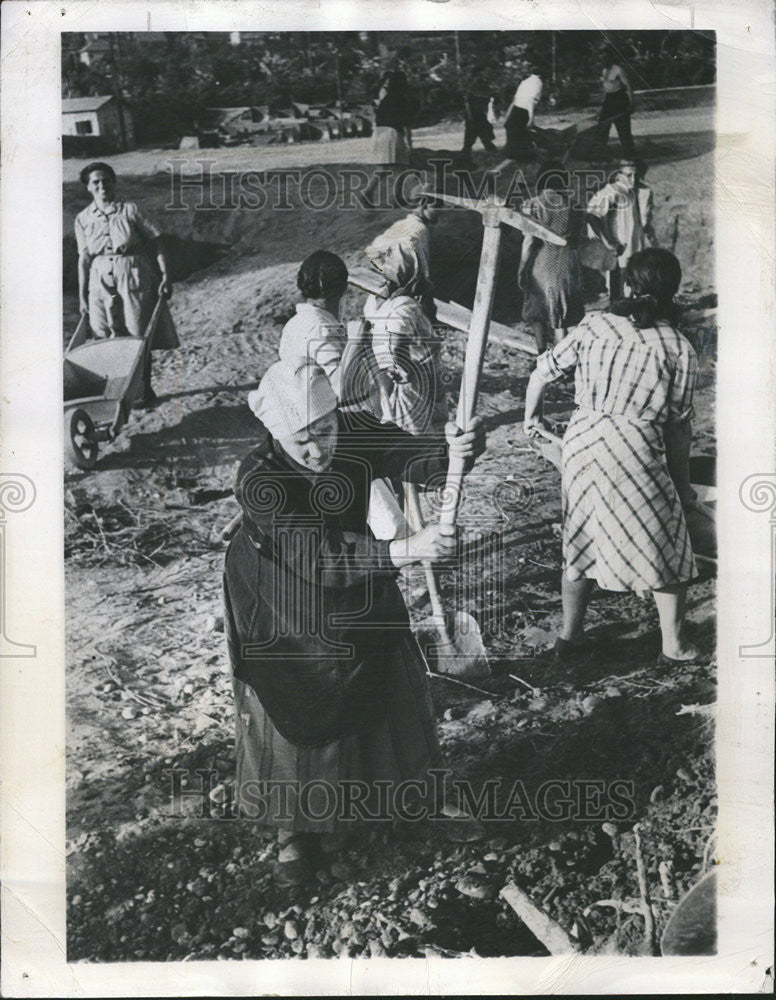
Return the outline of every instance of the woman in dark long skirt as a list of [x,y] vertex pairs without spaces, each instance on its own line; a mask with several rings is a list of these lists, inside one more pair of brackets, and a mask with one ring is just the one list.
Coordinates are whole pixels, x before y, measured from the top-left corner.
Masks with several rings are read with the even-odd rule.
[[444,437],[412,437],[363,413],[356,424],[337,411],[337,397],[320,369],[309,365],[295,371],[279,361],[271,367],[248,400],[259,421],[256,446],[239,467],[235,490],[244,517],[227,553],[224,579],[226,616],[236,710],[237,800],[242,814],[279,829],[278,879],[287,883],[301,881],[313,874],[315,859],[340,847],[340,838],[359,820],[398,820],[437,797],[432,770],[442,765],[424,666],[396,580],[399,569],[416,561],[449,562],[457,549],[455,528],[434,524],[403,539],[377,540],[366,524],[371,478],[382,476],[410,480],[421,486],[446,471],[448,453],[469,468],[485,446],[481,424],[463,435],[450,423]]

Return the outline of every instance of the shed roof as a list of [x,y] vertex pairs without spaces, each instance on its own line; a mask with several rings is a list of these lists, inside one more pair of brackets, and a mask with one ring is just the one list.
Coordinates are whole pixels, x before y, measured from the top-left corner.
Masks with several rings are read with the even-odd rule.
[[97,96],[74,98],[64,98],[62,101],[62,113],[83,113],[97,110],[110,101],[115,99],[112,95],[104,95],[102,96]]

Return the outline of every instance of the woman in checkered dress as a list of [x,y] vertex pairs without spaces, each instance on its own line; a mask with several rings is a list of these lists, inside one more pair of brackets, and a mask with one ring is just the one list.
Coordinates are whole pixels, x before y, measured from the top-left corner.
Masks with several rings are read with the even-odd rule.
[[562,467],[564,572],[562,581],[564,625],[555,649],[558,658],[571,657],[583,644],[583,620],[594,582],[607,591],[653,591],[658,610],[662,635],[661,662],[690,662],[699,654],[683,633],[687,585],[697,574],[684,512],[696,499],[689,482],[688,466],[697,360],[691,344],[672,326],[673,300],[681,279],[680,264],[670,252],[655,248],[637,252],[628,263],[626,276],[634,295],[609,311],[590,315],[567,338],[539,358],[526,394],[525,431],[531,437],[540,429],[539,409],[545,386],[574,368],[577,406],[564,438]]

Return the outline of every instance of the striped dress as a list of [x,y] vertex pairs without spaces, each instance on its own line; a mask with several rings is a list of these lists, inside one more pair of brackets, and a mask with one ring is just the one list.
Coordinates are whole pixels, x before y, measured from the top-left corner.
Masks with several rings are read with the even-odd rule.
[[682,506],[667,466],[663,434],[664,425],[692,419],[693,395],[697,372],[697,358],[689,342],[667,322],[639,330],[628,318],[598,312],[586,318],[568,337],[538,359],[537,370],[546,383],[575,368],[575,411],[563,440],[562,469],[564,568],[569,580],[594,579],[602,589],[617,591],[648,591],[691,580],[697,573]]

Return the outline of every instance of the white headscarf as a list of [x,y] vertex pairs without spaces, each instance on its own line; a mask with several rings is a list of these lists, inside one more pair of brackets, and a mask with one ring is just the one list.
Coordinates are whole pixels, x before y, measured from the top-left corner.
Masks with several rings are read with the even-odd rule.
[[314,365],[304,365],[294,370],[282,361],[278,361],[267,370],[258,387],[248,395],[248,404],[255,415],[265,425],[272,436],[277,439],[288,437],[311,425],[337,408],[337,398],[323,370]]

